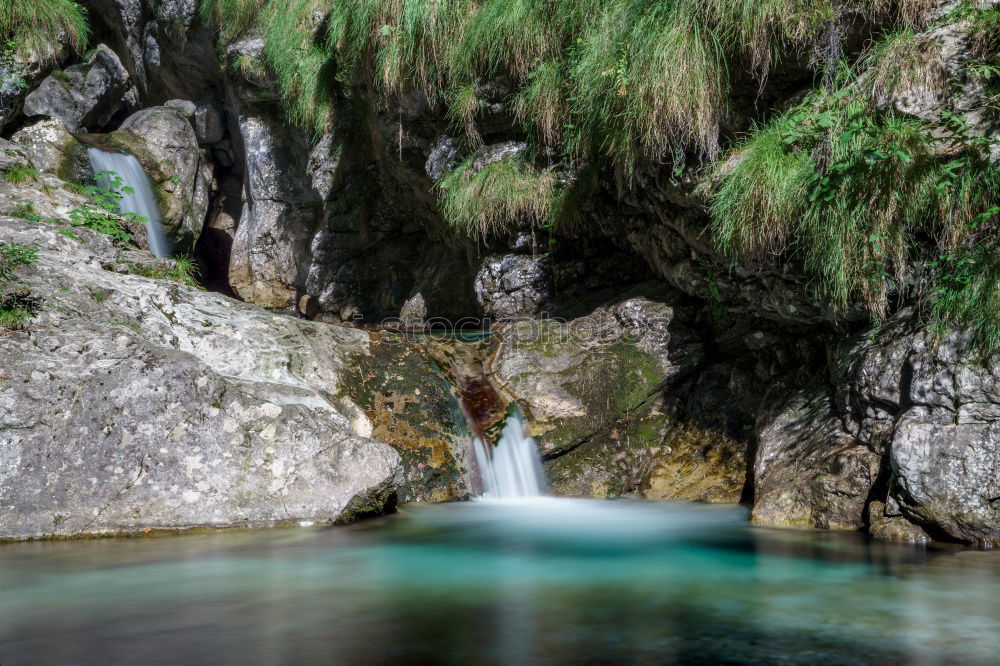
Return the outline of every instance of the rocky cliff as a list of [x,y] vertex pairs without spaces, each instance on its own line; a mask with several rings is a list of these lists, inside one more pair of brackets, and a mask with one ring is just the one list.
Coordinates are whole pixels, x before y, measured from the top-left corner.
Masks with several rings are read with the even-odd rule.
[[[577,24],[564,3],[550,3],[574,40],[542,28],[533,42],[536,14],[500,13],[487,40],[477,22],[500,2],[470,2],[464,23],[428,16],[425,34],[398,20],[407,2],[390,2],[361,22],[362,3],[179,2],[88,0],[91,52],[35,43],[11,55],[9,67],[24,83],[3,98],[4,170],[28,174],[1,184],[0,227],[0,243],[35,248],[39,259],[11,270],[4,302],[30,315],[3,336],[0,439],[5,461],[0,503],[14,513],[2,536],[337,519],[402,501],[459,499],[469,490],[454,367],[424,343],[348,326],[400,321],[411,327],[492,326],[494,335],[474,351],[500,396],[525,407],[556,493],[750,503],[756,524],[866,530],[881,537],[999,542],[1000,389],[995,354],[998,289],[995,249],[1000,193],[995,47],[1000,22],[994,2],[817,3],[818,14],[798,23],[771,16],[743,16],[759,33],[730,25],[737,9],[713,0],[690,10],[682,31],[677,14],[617,16],[597,1]],[[153,180],[169,235],[201,267],[201,284],[228,297],[164,281],[137,252],[78,225],[66,236],[55,223],[86,207],[86,145],[131,151]],[[705,56],[687,31],[729,35],[736,51]],[[633,45],[615,31],[636,17],[651,21],[641,34]],[[602,70],[601,39],[625,54]],[[648,58],[677,53],[669,68]],[[482,42],[465,61],[460,46]]]

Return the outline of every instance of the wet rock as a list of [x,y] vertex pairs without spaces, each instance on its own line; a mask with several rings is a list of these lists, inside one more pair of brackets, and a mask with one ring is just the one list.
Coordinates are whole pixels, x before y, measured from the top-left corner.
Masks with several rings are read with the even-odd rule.
[[129,74],[113,51],[102,43],[86,63],[59,70],[48,76],[24,101],[24,113],[28,116],[46,116],[60,120],[70,132],[75,132],[85,128],[91,131],[100,131],[121,108],[123,98],[130,85]]
[[[664,401],[663,391],[689,377],[704,359],[704,350],[698,337],[687,327],[687,310],[647,297],[634,297],[599,309],[587,316],[567,322],[544,320],[514,322],[497,327],[497,341],[487,371],[500,388],[525,408],[533,434],[539,437],[554,493],[589,496],[641,492],[648,483],[654,460],[669,464],[681,464],[667,455],[664,440],[670,438],[674,412]],[[669,484],[661,483],[664,494]]]

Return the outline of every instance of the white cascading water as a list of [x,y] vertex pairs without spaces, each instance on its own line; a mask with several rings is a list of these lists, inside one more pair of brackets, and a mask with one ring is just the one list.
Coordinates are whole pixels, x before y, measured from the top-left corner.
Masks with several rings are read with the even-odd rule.
[[492,500],[537,497],[545,495],[545,483],[541,460],[534,439],[525,435],[525,425],[523,416],[519,410],[512,410],[507,419],[498,442],[490,456],[489,446],[476,437],[474,441],[474,449],[484,487],[482,498]]
[[[150,251],[158,258],[170,257],[171,251],[169,242],[163,230],[159,211],[148,176],[137,159],[131,154],[120,152],[108,152],[90,146],[87,153],[94,173],[113,172],[121,178],[123,185],[131,188],[132,192],[128,194],[123,193],[119,206],[119,212],[137,214],[147,220],[146,224]],[[110,177],[103,176],[100,184],[105,187],[110,187]]]

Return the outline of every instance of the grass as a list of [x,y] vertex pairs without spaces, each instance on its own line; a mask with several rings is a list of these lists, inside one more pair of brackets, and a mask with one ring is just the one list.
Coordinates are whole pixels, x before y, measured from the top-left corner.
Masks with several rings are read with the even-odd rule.
[[13,41],[17,49],[23,53],[32,52],[44,59],[53,61],[59,58],[59,45],[65,45],[79,55],[86,47],[89,34],[85,9],[71,0],[4,0],[0,5],[0,39]]
[[940,45],[933,39],[919,34],[911,28],[890,35],[881,40],[863,56],[858,66],[859,70],[869,70],[868,86],[875,102],[896,95],[905,91],[926,90],[943,95],[947,90],[949,76]]
[[4,170],[0,171],[0,176],[7,182],[13,184],[22,184],[32,180],[37,180],[40,174],[36,168],[25,165],[14,165]]
[[37,303],[24,288],[19,287],[14,274],[17,268],[32,264],[38,259],[37,246],[20,243],[0,242],[0,330],[16,330],[23,328],[24,322],[30,318],[37,309]]
[[[884,318],[894,302],[909,296],[932,304],[937,321],[963,326],[979,320],[977,339],[988,346],[997,336],[982,313],[998,286],[990,265],[977,243],[997,223],[1000,168],[987,160],[987,140],[971,136],[955,121],[937,125],[911,118],[874,114],[867,96],[847,88],[832,94],[819,93],[751,135],[715,173],[718,183],[710,199],[712,227],[721,250],[731,256],[794,255],[820,290],[840,306],[863,302],[876,318]],[[930,265],[937,283],[946,285],[930,291],[910,274],[913,265]]]
[[536,227],[544,225],[553,213],[557,198],[556,179],[552,173],[539,171],[520,156],[509,156],[476,170],[471,157],[439,181],[442,213],[452,225],[471,234],[490,235],[510,228],[512,220],[524,227]]
[[151,265],[130,265],[130,273],[153,279],[173,281],[193,288],[202,289],[198,281],[199,271],[197,264],[191,256],[181,255],[169,260],[163,260]]

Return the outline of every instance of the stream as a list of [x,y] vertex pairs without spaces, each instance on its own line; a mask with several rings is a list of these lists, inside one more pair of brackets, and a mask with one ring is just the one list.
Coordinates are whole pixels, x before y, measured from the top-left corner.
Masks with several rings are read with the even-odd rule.
[[995,553],[872,543],[855,534],[749,528],[740,507],[539,498],[405,507],[396,515],[346,528],[216,532],[173,537],[18,543],[0,547],[0,661],[5,666],[32,664],[328,664],[737,663],[742,664],[991,663],[1000,647],[1000,558]]

